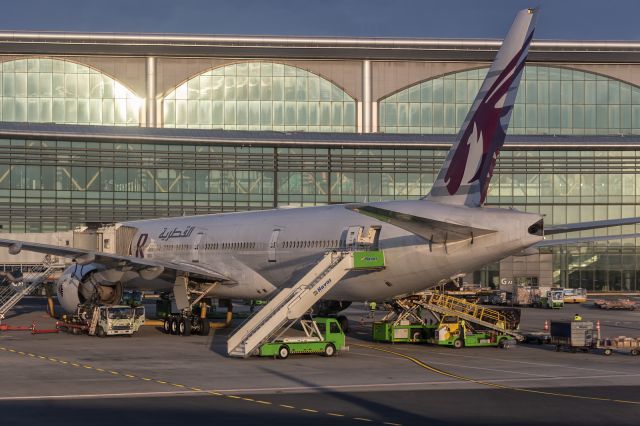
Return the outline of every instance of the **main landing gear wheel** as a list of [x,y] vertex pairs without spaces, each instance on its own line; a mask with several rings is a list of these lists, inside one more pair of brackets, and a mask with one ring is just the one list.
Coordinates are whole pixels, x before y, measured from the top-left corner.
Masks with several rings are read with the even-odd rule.
[[459,349],[463,347],[464,345],[464,343],[462,339],[456,339],[453,344],[453,346],[455,349]]
[[172,335],[176,335],[179,333],[178,326],[178,319],[175,317],[171,317],[170,322],[170,332]]
[[200,318],[198,321],[200,326],[199,335],[204,336],[208,336],[210,332],[210,327],[208,319],[204,318]]
[[284,359],[288,358],[290,351],[289,353],[289,348],[285,345],[284,345],[280,347],[278,351],[278,358],[283,359]]
[[190,318],[189,318],[182,316],[179,321],[179,334],[182,336],[190,336],[191,332],[191,327],[192,327]]
[[162,330],[166,334],[170,334],[171,332],[171,321],[170,317],[165,319],[164,318]]
[[335,346],[331,343],[330,343],[326,345],[324,349],[324,356],[329,357],[335,356],[336,350]]

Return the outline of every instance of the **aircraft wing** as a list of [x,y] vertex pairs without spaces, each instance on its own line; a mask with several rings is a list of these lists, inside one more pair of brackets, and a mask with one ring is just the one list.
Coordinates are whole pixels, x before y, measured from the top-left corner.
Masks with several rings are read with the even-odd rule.
[[220,281],[226,283],[236,283],[233,279],[203,265],[179,262],[170,262],[99,252],[86,249],[77,248],[14,240],[0,239],[0,247],[8,247],[10,254],[17,254],[22,250],[54,255],[73,259],[77,263],[81,265],[95,262],[104,265],[111,269],[138,271],[144,279],[153,279],[164,273],[174,274],[180,272],[185,272],[209,280]]
[[529,248],[536,248],[549,247],[558,245],[577,244],[581,243],[599,241],[614,240],[634,238],[640,238],[640,234],[626,234],[616,235],[598,236],[582,237],[565,239],[549,240],[544,240],[537,243]]
[[545,235],[549,235],[586,230],[597,229],[601,228],[634,224],[640,223],[640,217],[629,218],[604,220],[558,225],[553,225],[545,226],[544,233]]
[[346,205],[345,207],[353,211],[393,225],[413,233],[432,243],[444,243],[461,241],[496,232],[495,230],[477,228],[413,215],[406,213],[385,209],[374,206],[362,204]]

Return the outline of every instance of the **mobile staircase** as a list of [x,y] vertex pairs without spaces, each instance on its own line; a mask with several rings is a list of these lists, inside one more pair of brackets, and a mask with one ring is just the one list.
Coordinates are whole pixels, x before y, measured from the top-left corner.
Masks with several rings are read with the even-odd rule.
[[33,293],[49,276],[56,268],[51,262],[50,257],[46,256],[43,260],[42,264],[37,266],[32,270],[25,273],[20,279],[9,282],[7,286],[0,288],[0,320],[4,319],[5,314],[10,310],[26,296]]
[[381,251],[330,251],[325,254],[320,262],[292,287],[284,288],[279,292],[260,310],[237,329],[228,340],[227,347],[229,356],[246,358],[250,356],[265,342],[277,339],[306,313],[330,290],[341,281],[350,270],[379,269],[384,269],[384,258]]
[[515,330],[510,328],[507,317],[501,312],[497,310],[484,307],[474,303],[468,302],[462,299],[440,293],[428,293],[417,299],[415,303],[432,312],[440,315],[449,316],[455,316],[466,321],[500,333],[509,335],[519,341],[523,341],[524,337]]

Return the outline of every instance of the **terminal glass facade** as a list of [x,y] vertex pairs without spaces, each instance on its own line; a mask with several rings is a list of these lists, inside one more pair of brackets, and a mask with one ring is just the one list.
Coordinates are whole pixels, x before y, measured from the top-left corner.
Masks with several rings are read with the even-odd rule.
[[[526,66],[508,129],[509,134],[560,135],[585,135],[640,134],[640,88],[609,78],[591,73],[569,69],[539,66]],[[484,68],[455,73],[420,83],[396,93],[380,101],[380,131],[389,133],[450,134],[457,132],[463,122],[488,70]]]
[[140,112],[143,101],[119,82],[104,74],[86,66],[69,61],[45,58],[31,58],[7,61],[0,64],[0,121],[15,122],[43,122],[65,124],[136,126],[140,125]]
[[309,131],[338,132],[356,132],[356,102],[336,85],[319,76],[292,66],[268,62],[250,62],[229,65],[211,70],[194,77],[179,86],[165,97],[163,103],[163,127],[242,130]]
[[[254,147],[181,144],[95,142],[0,139],[0,221],[2,232],[43,232],[67,230],[89,222],[107,223],[134,219],[271,208],[281,206],[304,206],[338,203],[419,198],[428,192],[446,153],[445,149],[287,148],[275,146]],[[554,150],[533,146],[516,150],[505,147],[498,162],[488,198],[488,204],[544,214],[546,223],[563,223],[640,216],[640,150],[627,149],[575,150]],[[591,290],[640,290],[640,257],[636,247],[640,242],[632,239],[554,248],[554,283],[569,286],[582,286]],[[581,236],[640,232],[640,226],[629,226],[581,232]]]

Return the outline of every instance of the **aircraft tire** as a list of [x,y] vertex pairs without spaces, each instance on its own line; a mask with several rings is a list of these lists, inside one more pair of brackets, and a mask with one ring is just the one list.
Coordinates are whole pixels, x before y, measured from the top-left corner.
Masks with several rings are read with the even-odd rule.
[[182,336],[190,336],[191,334],[191,322],[190,318],[185,317],[181,315],[178,326],[179,328],[179,334]]
[[205,318],[200,318],[199,321],[200,328],[199,333],[199,335],[204,336],[208,336],[210,332],[210,330],[209,321]]
[[170,317],[164,319],[163,324],[162,331],[166,334],[170,334],[171,332],[171,321]]
[[172,316],[170,319],[170,333],[173,335],[177,335],[179,331],[178,326],[178,320],[176,317]]

